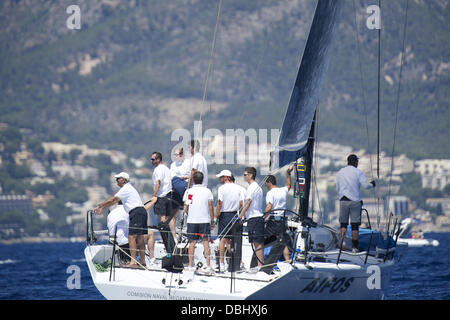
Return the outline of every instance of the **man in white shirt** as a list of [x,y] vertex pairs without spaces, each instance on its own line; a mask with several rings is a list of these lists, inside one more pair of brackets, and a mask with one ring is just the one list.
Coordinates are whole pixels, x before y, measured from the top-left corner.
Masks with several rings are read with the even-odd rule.
[[145,244],[144,237],[147,233],[147,213],[144,207],[141,199],[137,191],[129,182],[130,177],[125,171],[115,175],[117,185],[121,188],[114,196],[97,206],[94,210],[95,213],[100,214],[104,209],[122,201],[124,210],[129,214],[129,226],[128,239],[132,260],[128,266],[133,267],[139,266],[136,262],[137,252],[139,252],[140,261],[140,265],[144,267],[146,266],[145,255]]
[[130,252],[128,242],[129,220],[129,215],[125,210],[123,206],[121,201],[119,201],[117,207],[111,211],[108,215],[107,220],[107,224],[110,241],[113,242],[116,238],[116,243],[120,248],[119,255],[119,259],[121,264],[127,264],[131,258],[129,258]]
[[189,247],[188,251],[189,257],[189,268],[193,268],[195,245],[200,238],[201,238],[204,250],[204,254],[207,262],[207,267],[199,271],[208,274],[212,273],[210,265],[210,250],[209,243],[210,233],[214,226],[213,203],[213,194],[209,189],[202,185],[203,175],[201,172],[195,172],[193,178],[194,186],[186,191],[184,197],[185,211],[188,215],[187,222],[187,234],[189,242]]
[[172,196],[172,176],[169,168],[162,163],[162,154],[159,152],[153,152],[151,159],[152,165],[155,166],[152,176],[154,187],[154,191],[152,197],[157,197],[157,200],[154,206],[154,211],[157,216],[159,216],[161,222],[167,222],[170,218],[169,226],[175,240],[176,234],[175,226],[176,220],[176,216],[174,219],[174,215],[177,211],[177,206],[173,203]]
[[218,189],[218,200],[215,213],[215,222],[218,218],[219,225],[218,232],[219,237],[222,237],[219,243],[219,251],[220,255],[219,259],[220,263],[220,270],[225,271],[224,257],[225,249],[225,245],[231,253],[231,231],[233,224],[233,218],[238,217],[238,212],[243,205],[244,194],[241,188],[240,188],[231,181],[232,173],[228,170],[222,170],[217,176],[222,184]]
[[336,186],[338,195],[340,202],[340,214],[339,218],[340,226],[341,240],[345,238],[348,223],[350,217],[352,232],[352,252],[359,252],[358,245],[359,226],[361,223],[361,219],[362,199],[360,191],[361,186],[367,189],[375,187],[375,180],[368,183],[366,177],[362,171],[357,168],[359,159],[356,155],[352,154],[347,157],[348,165],[338,171],[336,178]]
[[[286,201],[288,193],[291,187],[291,179],[290,174],[294,167],[288,167],[286,175],[286,186],[281,188],[277,187],[276,177],[272,175],[267,176],[265,183],[268,190],[269,190],[266,195],[266,207],[265,212],[267,215],[270,211],[273,216],[284,217],[284,211],[286,208]],[[283,255],[286,261],[290,260],[289,259],[289,250],[287,246],[283,250]],[[275,221],[274,224],[281,226],[275,231],[279,232],[283,232],[282,222]]]
[[202,173],[204,178],[203,179],[202,185],[206,187],[207,187],[208,183],[208,173],[207,164],[206,160],[199,151],[200,147],[200,144],[198,140],[191,140],[190,145],[190,151],[192,156],[190,161],[191,165],[190,167],[191,167],[190,179],[188,184],[188,188],[192,185],[193,181],[193,174],[198,171]]
[[246,191],[245,198],[245,202],[242,210],[239,216],[240,219],[245,218],[247,222],[247,226],[249,242],[253,243],[258,263],[258,267],[262,267],[264,263],[264,221],[262,207],[263,192],[261,188],[255,180],[257,171],[254,167],[246,167],[244,173],[244,179],[249,185]]
[[267,176],[265,183],[266,187],[267,187],[268,191],[266,195],[266,207],[265,212],[273,211],[274,215],[284,216],[284,209],[286,209],[286,203],[287,195],[291,187],[291,179],[290,174],[294,168],[290,166],[287,170],[286,179],[286,186],[281,188],[277,187],[276,177],[272,175]]

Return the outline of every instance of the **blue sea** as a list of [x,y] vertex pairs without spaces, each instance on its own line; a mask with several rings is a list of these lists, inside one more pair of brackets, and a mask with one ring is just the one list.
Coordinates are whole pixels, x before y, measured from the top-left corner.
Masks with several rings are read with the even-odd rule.
[[[48,300],[104,300],[103,296],[99,293],[92,281],[83,253],[85,243],[37,243],[28,244],[0,245],[0,300],[33,300],[37,299]],[[425,238],[438,240],[441,244],[437,247],[407,248],[398,259],[386,299],[391,300],[450,300],[450,233],[426,233]],[[79,275],[79,282],[74,281],[74,274]]]

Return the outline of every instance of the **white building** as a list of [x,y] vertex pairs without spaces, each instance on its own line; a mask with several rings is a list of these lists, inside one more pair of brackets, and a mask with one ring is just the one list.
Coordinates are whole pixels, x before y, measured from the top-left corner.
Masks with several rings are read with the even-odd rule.
[[425,188],[438,189],[442,190],[446,185],[450,183],[450,159],[426,159],[424,160],[416,161],[415,166],[416,166],[415,171],[421,174],[422,178],[422,187]]

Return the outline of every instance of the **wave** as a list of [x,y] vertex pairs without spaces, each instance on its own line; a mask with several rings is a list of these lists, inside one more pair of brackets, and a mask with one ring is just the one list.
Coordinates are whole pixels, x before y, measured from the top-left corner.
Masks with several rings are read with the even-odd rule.
[[12,264],[20,262],[17,260],[8,259],[6,260],[0,260],[0,265],[5,264]]

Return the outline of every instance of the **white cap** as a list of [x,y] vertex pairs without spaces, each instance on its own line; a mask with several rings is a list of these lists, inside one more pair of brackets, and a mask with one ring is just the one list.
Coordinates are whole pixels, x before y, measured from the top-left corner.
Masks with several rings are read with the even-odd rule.
[[129,181],[130,178],[128,173],[124,172],[120,172],[120,173],[115,175],[114,177],[117,179],[118,178],[122,178],[128,181]]
[[219,177],[226,176],[231,177],[232,175],[231,171],[227,170],[223,170],[218,174],[215,176],[217,177],[221,178]]

